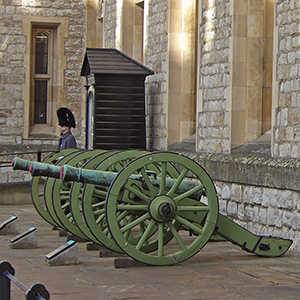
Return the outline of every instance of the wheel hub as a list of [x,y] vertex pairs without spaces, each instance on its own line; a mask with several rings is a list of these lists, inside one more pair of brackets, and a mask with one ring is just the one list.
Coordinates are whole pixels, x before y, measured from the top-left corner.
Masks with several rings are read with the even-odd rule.
[[170,197],[166,195],[159,195],[152,200],[149,207],[149,212],[152,218],[158,222],[164,223],[169,221],[175,216],[176,212],[176,205],[173,199]]

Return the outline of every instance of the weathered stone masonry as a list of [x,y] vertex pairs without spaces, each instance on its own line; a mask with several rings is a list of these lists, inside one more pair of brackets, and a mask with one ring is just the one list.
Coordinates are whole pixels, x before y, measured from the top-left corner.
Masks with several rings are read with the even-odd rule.
[[68,32],[67,37],[64,42],[65,47],[63,51],[66,58],[66,68],[61,71],[66,90],[64,98],[65,103],[72,111],[76,112],[76,116],[78,121],[77,128],[74,132],[80,146],[82,143],[83,135],[81,117],[82,106],[84,94],[80,74],[85,45],[85,2],[80,0],[70,1],[32,1],[4,0],[0,2],[0,32],[1,36],[0,59],[0,133],[1,143],[3,146],[19,148],[22,146],[24,151],[27,147],[51,148],[54,149],[57,147],[57,137],[37,138],[24,139],[24,116],[25,106],[23,95],[23,87],[27,79],[26,77],[29,73],[24,64],[27,49],[30,42],[26,38],[23,31],[23,20],[25,16],[40,17],[44,18],[45,23],[49,20],[57,18],[68,18]]
[[299,24],[300,20],[300,2],[295,0],[290,1],[282,0],[278,0],[276,6],[276,14],[275,23],[276,33],[278,41],[276,45],[277,56],[275,62],[275,89],[278,89],[278,104],[274,106],[274,156],[285,157],[300,157],[300,122],[299,122],[300,108],[300,28]]
[[231,27],[232,19],[230,15],[230,1],[214,1],[214,5],[210,5],[210,1],[201,1],[202,5],[202,19],[199,25],[200,29],[199,38],[200,52],[199,81],[198,118],[198,129],[196,139],[196,149],[201,152],[206,152],[229,153],[230,149],[228,107],[226,104],[226,94],[230,81],[229,72],[230,68],[229,63],[229,38],[231,35]]
[[147,31],[145,44],[145,62],[147,66],[155,70],[155,74],[147,78],[146,84],[147,130],[147,145],[149,149],[167,149],[167,113],[165,107],[165,103],[167,95],[167,80],[168,62],[167,58],[168,52],[168,1],[160,0],[150,0],[148,6],[149,10],[147,24]]
[[300,239],[299,235],[300,225],[300,192],[299,187],[300,175],[299,171],[300,165],[300,159],[275,159],[268,157],[237,155],[190,154],[191,158],[200,163],[206,170],[213,180],[218,194],[219,202],[219,212],[228,216],[243,227],[254,233],[261,235],[281,237],[292,239],[294,242],[292,248],[300,252]]

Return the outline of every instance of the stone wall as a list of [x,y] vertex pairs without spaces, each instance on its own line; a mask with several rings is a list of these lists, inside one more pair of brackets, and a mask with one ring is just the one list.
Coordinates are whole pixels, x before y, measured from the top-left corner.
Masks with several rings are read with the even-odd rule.
[[199,67],[198,116],[196,151],[229,153],[230,149],[230,139],[228,111],[226,100],[227,94],[227,89],[230,83],[229,68],[230,70],[229,60],[230,56],[229,49],[229,40],[231,33],[232,19],[230,13],[230,1],[219,0],[215,1],[201,1],[202,5],[202,20],[200,21],[199,46],[200,46]]
[[116,46],[116,34],[117,14],[117,7],[116,0],[111,0],[109,1],[105,1],[104,4],[104,44],[106,48],[115,48]]
[[255,234],[267,236],[279,237],[293,240],[292,249],[300,251],[300,239],[298,234],[300,227],[300,191],[286,190],[253,185],[215,181],[219,200],[219,212],[227,216],[232,219],[244,228]]
[[154,76],[149,76],[146,80],[146,115],[147,137],[147,147],[150,149],[166,149],[167,145],[167,113],[166,108],[167,94],[168,50],[168,1],[162,0],[150,0],[146,9],[148,9],[148,16],[146,28],[145,55],[145,65],[155,71]]
[[219,212],[233,220],[246,229],[255,234],[285,238],[294,240],[292,248],[300,252],[300,238],[299,234],[300,226],[300,191],[299,184],[300,176],[299,172],[300,164],[300,159],[275,158],[250,155],[198,154],[187,154],[193,159],[202,165],[211,177],[216,187],[219,201]]
[[274,104],[274,148],[273,150],[274,156],[287,157],[300,157],[300,128],[299,126],[300,96],[300,29],[299,25],[300,19],[300,2],[296,0],[277,0],[275,4],[275,8],[276,16],[275,20],[276,38],[276,49],[277,53],[275,62],[276,66],[274,80],[279,89],[275,91],[278,93],[278,104]]
[[80,75],[85,46],[85,2],[81,0],[67,1],[36,1],[4,0],[0,2],[0,33],[1,37],[0,58],[0,132],[1,145],[23,145],[25,150],[26,147],[52,148],[56,149],[58,136],[48,137],[41,136],[29,139],[24,139],[24,128],[25,108],[23,87],[29,73],[25,66],[24,62],[29,41],[25,36],[23,30],[23,18],[27,16],[51,18],[61,18],[63,17],[68,19],[68,32],[67,37],[64,42],[65,47],[62,51],[66,57],[66,68],[62,70],[59,76],[63,77],[63,81],[66,89],[66,95],[65,104],[76,114],[78,128],[73,132],[77,139],[79,146],[82,145],[83,134],[81,118],[82,114],[82,106],[84,94],[82,79]]

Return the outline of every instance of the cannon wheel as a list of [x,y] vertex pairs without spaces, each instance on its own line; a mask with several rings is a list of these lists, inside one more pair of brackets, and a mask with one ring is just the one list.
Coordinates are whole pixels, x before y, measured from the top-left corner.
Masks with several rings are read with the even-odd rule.
[[[65,227],[69,228],[72,232],[73,222],[74,222],[80,231],[85,235],[87,239],[97,244],[101,244],[97,238],[92,234],[90,229],[87,225],[83,215],[82,208],[82,195],[84,184],[80,182],[73,182],[71,187],[70,194],[70,208],[73,220],[70,222],[69,217],[66,222],[64,217],[61,219]],[[93,169],[101,161],[115,152],[112,151],[105,151],[91,158],[83,167],[85,169]],[[70,229],[68,222],[72,223]]]
[[[45,202],[49,213],[52,217],[58,224],[61,228],[81,238],[87,238],[78,228],[74,223],[73,220],[70,209],[70,191],[72,183],[70,182],[64,182],[59,179],[49,177],[46,182],[45,189]],[[83,167],[86,162],[90,159],[96,155],[101,154],[104,150],[89,150],[87,151],[82,151],[77,153],[72,156],[64,158],[57,163],[58,166],[61,166],[65,164],[70,165],[76,167]]]
[[[108,187],[97,186],[93,184],[85,184],[83,188],[82,197],[82,210],[85,223],[94,237],[100,243],[107,248],[116,252],[123,252],[114,241],[111,237],[108,229],[106,220],[105,211],[105,203],[106,195]],[[119,172],[127,163],[143,154],[147,153],[146,151],[138,150],[130,150],[126,151],[120,151],[113,153],[109,156],[99,162],[93,169],[99,171],[104,171]],[[73,200],[72,202],[72,208],[73,206]]]
[[[34,176],[31,181],[31,196],[33,204],[35,208],[39,214],[45,221],[54,226],[58,226],[58,225],[51,216],[48,211],[45,204],[44,189],[44,185],[47,179],[48,178],[46,178],[42,176]],[[55,164],[60,160],[63,158],[71,155],[71,156],[78,152],[80,150],[74,149],[65,149],[65,150],[54,152],[48,155],[42,162],[45,163],[51,164]]]
[[[116,252],[123,252],[111,237],[106,221],[105,208],[105,202],[108,186],[100,186],[92,184],[85,184],[83,189],[82,204],[82,209],[85,221],[91,232],[98,241],[107,248]],[[119,172],[128,163],[132,160],[149,152],[138,150],[128,150],[114,153],[99,163],[93,170],[102,171]],[[173,166],[169,165],[168,170],[174,177],[178,176],[178,171]],[[153,174],[159,173],[159,168],[154,165],[148,169]],[[146,251],[153,251],[156,247],[154,243],[148,245]],[[133,237],[129,235],[128,237],[133,244],[140,237]],[[153,226],[152,234],[158,229]],[[146,194],[149,192],[144,189],[144,193]],[[125,218],[131,218],[135,216],[129,216]],[[148,223],[147,219],[144,223]],[[146,224],[142,224],[140,225],[146,226]],[[123,221],[125,221],[124,217]]]
[[[121,170],[109,188],[106,201],[106,216],[110,232],[114,240],[125,253],[136,260],[151,265],[170,265],[179,263],[193,256],[207,243],[214,231],[217,223],[218,213],[218,201],[216,191],[212,180],[203,168],[197,163],[185,156],[169,152],[157,152],[144,155],[128,163],[125,168]],[[141,193],[130,176],[140,172],[146,190],[150,191],[150,196]],[[153,183],[146,170],[154,165],[161,169],[157,177],[157,182]],[[170,176],[166,170],[168,164],[174,165],[179,171],[180,175],[172,179],[170,187]],[[131,223],[117,216],[133,214],[139,218],[133,218]],[[157,242],[157,250],[147,253],[147,244]],[[132,243],[128,238],[128,232],[139,237],[139,241]],[[195,183],[189,187],[183,188],[183,192],[179,192],[182,186],[191,181]],[[140,224],[148,219],[148,226],[141,229]],[[166,244],[166,236],[171,234],[174,238]],[[155,225],[158,229],[154,236],[151,232]],[[181,226],[175,226],[176,222]]]

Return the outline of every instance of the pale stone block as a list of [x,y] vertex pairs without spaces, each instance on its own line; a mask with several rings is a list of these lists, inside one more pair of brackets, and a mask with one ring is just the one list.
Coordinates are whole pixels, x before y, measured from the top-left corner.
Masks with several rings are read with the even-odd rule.
[[290,228],[292,228],[293,224],[293,218],[294,214],[290,212],[284,212],[283,215],[283,226]]
[[250,206],[246,206],[245,209],[245,220],[252,221],[254,216],[254,208]]
[[225,200],[219,200],[219,212],[223,214],[223,215],[227,215],[227,201]]
[[290,157],[291,149],[291,145],[286,143],[279,145],[279,156],[282,157]]
[[279,227],[279,228],[282,227],[282,218],[283,212],[278,209],[272,208],[274,207],[269,207],[267,211],[267,225]]
[[264,21],[264,17],[263,13],[259,14],[256,11],[256,14],[248,15],[248,37],[263,37],[264,35],[264,25],[263,27]]
[[255,223],[259,222],[259,217],[258,212],[259,214],[259,208],[258,206],[254,206],[253,209],[253,219],[250,221],[253,221]]
[[291,209],[293,206],[293,192],[288,190],[279,190],[278,193],[277,207],[280,208],[287,209]]
[[248,29],[247,25],[248,19],[247,21],[247,16],[246,14],[242,14],[240,15],[234,15],[233,33],[233,36],[236,37],[247,37],[247,33]]
[[233,1],[234,4],[233,9],[233,13],[236,15],[247,15],[248,11],[248,1],[246,0],[242,0],[238,1]]
[[267,224],[267,209],[263,208],[260,208],[258,214],[258,223],[265,225]]
[[260,204],[262,203],[263,193],[263,189],[258,187],[254,187],[252,190],[253,203],[256,204]]
[[227,208],[228,215],[233,217],[237,217],[238,215],[238,206],[236,202],[230,201],[229,202]]
[[243,204],[239,204],[237,210],[237,216],[239,220],[244,220],[245,216],[245,209]]

